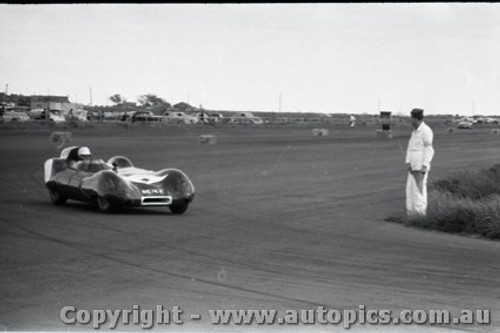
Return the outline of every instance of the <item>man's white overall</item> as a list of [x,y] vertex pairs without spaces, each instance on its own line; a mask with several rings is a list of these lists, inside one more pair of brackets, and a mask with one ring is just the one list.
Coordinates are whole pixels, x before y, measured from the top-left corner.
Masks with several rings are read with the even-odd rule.
[[[406,162],[410,167],[411,171],[408,172],[408,175],[406,187],[406,205],[407,215],[412,216],[418,215],[425,216],[427,212],[427,185],[428,173],[430,169],[430,164],[434,155],[434,150],[432,145],[433,139],[433,132],[423,121],[417,129],[413,129],[408,146],[406,156]],[[422,188],[419,188],[416,177],[418,177],[417,172],[421,171],[424,166],[426,167],[426,171],[422,178]]]

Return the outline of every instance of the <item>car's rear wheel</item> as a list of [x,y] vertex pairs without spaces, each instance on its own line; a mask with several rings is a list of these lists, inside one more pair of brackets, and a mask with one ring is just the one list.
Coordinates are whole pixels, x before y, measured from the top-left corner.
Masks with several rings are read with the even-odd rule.
[[186,200],[170,205],[169,207],[172,213],[178,215],[183,214],[187,209],[189,205],[189,202]]
[[106,198],[99,196],[97,198],[97,204],[99,209],[103,212],[108,213],[112,211],[113,210],[113,206],[111,204]]
[[49,190],[50,197],[52,202],[56,205],[64,205],[68,199],[68,198],[62,195],[56,190]]

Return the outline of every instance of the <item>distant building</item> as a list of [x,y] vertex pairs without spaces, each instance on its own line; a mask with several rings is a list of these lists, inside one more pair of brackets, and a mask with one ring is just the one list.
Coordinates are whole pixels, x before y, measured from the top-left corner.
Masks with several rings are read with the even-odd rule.
[[62,112],[63,114],[67,113],[71,110],[79,110],[84,108],[84,105],[80,103],[70,103],[68,96],[43,96],[38,95],[30,97],[31,101],[31,109],[43,109],[58,110]]

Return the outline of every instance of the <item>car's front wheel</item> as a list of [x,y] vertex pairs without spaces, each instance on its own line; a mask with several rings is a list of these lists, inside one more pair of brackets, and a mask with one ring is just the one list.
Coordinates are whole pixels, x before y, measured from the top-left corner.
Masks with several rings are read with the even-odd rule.
[[169,207],[172,213],[178,215],[183,214],[187,209],[189,205],[189,202],[186,200],[170,205]]
[[49,190],[50,197],[52,202],[56,205],[64,205],[68,199],[68,198],[62,195],[56,190]]
[[111,204],[106,198],[99,196],[97,198],[97,204],[99,209],[103,212],[108,213],[112,211],[113,210],[113,206]]

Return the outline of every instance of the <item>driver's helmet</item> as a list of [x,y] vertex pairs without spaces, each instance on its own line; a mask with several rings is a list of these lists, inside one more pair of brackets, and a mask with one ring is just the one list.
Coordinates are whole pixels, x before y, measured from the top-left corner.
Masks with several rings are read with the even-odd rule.
[[89,148],[84,146],[85,147],[80,147],[78,150],[78,159],[81,160],[90,160],[92,156],[92,155]]

